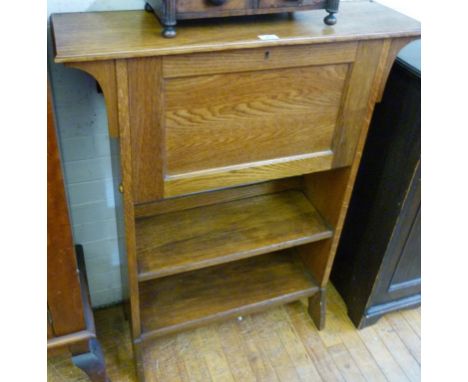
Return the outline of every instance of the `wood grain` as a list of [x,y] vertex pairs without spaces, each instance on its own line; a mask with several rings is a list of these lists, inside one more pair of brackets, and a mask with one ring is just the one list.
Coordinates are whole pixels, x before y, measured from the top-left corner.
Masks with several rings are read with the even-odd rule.
[[141,333],[137,271],[135,236],[135,226],[133,196],[132,165],[132,151],[129,106],[128,72],[127,67],[127,61],[119,59],[116,63],[116,76],[118,87],[118,107],[119,115],[121,167],[124,192],[123,193],[124,218],[125,236],[125,247],[127,255],[128,275],[128,285],[130,297],[131,323],[133,339],[138,339]]
[[[386,377],[379,366],[375,362],[373,356],[362,341],[352,324],[345,318],[346,308],[344,304],[340,304],[340,306],[335,306],[333,310],[335,311],[340,325],[339,335],[343,343],[350,353],[352,358],[360,370],[366,380],[371,381],[387,381]],[[330,304],[337,304],[342,302],[337,294],[334,298],[330,298]],[[336,294],[335,289],[331,287],[330,294]]]
[[247,184],[251,184],[273,179],[277,179],[328,170],[332,167],[333,155],[332,151],[326,150],[326,151],[264,161],[255,162],[232,166],[217,168],[213,170],[207,170],[165,177],[165,197],[175,196],[210,190],[218,189]]
[[329,172],[307,175],[305,179],[305,192],[311,202],[330,225],[334,227],[334,237],[326,241],[301,247],[301,251],[303,260],[321,286],[325,286],[328,280],[343,225],[366,138],[369,125],[375,103],[374,87],[380,84],[379,70],[384,70],[379,65],[380,57],[383,47],[383,41],[378,41],[361,42],[358,51],[351,75],[344,108],[341,119],[338,123],[338,128],[342,131],[335,135],[336,139],[334,145],[336,152],[333,165],[352,164],[351,167],[346,167]]
[[343,64],[275,70],[225,74],[165,80],[165,109],[167,168],[167,175],[186,174],[196,171],[318,152],[330,149],[341,100],[342,92],[349,65]]
[[332,232],[300,191],[286,191],[280,193],[260,196],[224,203],[181,211],[137,220],[136,229],[137,252],[140,281],[187,271],[258,255],[331,237]]
[[167,213],[205,206],[237,200],[294,189],[299,190],[302,186],[301,177],[293,177],[239,187],[179,197],[161,200],[150,203],[140,204],[135,205],[135,214],[137,218],[144,217],[149,217]]
[[381,64],[379,64],[383,67],[379,72],[380,76],[377,80],[378,86],[376,89],[377,94],[375,95],[376,102],[381,102],[385,88],[386,83],[390,73],[392,67],[398,54],[402,48],[418,37],[404,37],[396,39],[387,40],[384,48],[384,53],[381,57]]
[[56,132],[51,90],[48,84],[47,93],[47,281],[47,307],[52,331],[54,336],[66,335],[75,332],[83,331],[86,327],[83,314],[84,308],[81,295],[79,278],[77,272],[78,268],[75,255],[74,246],[60,159],[60,154]]
[[291,250],[287,250],[252,258],[173,276],[149,281],[141,284],[140,289],[141,311],[143,332],[142,337],[147,339],[151,337],[168,334],[172,332],[208,323],[214,320],[251,313],[269,306],[288,302],[312,295],[317,291],[317,286]]
[[350,63],[354,61],[356,53],[357,43],[353,42],[316,45],[306,45],[283,47],[273,47],[236,50],[222,52],[167,56],[163,58],[163,72],[164,78],[172,78],[213,74],[241,72],[257,70],[266,70],[317,65]]
[[317,328],[311,321],[303,306],[298,302],[284,306],[284,309],[287,314],[287,318],[289,321],[296,334],[301,340],[308,353],[311,360],[315,366],[323,381],[345,381],[327,350],[327,348],[317,332]]
[[358,331],[358,335],[369,351],[372,355],[375,361],[389,381],[409,381],[404,371],[395,360],[391,353],[392,348],[388,348],[383,342],[377,334],[374,327],[370,326]]
[[[323,25],[323,12],[299,12],[291,18],[286,14],[245,18],[234,18],[230,20],[212,20],[196,23],[178,29],[177,39],[165,39],[160,36],[161,26],[153,15],[143,11],[103,12],[59,14],[51,15],[51,24],[54,32],[55,58],[56,62],[69,62],[142,57],[212,51],[223,51],[235,49],[267,47],[279,45],[298,45],[389,38],[420,35],[420,23],[410,18],[377,3],[363,2],[343,2],[340,7],[340,18],[337,24],[331,28]],[[264,34],[275,34],[280,38],[270,41],[262,41],[257,37]]]
[[339,241],[340,229],[340,215],[345,213],[347,206],[344,202],[347,192],[352,192],[348,189],[352,184],[350,181],[350,168],[346,167],[340,169],[308,175],[304,177],[304,193],[317,209],[326,222],[335,229],[333,238],[312,244],[302,246],[298,249],[304,262],[321,286],[325,287],[328,281],[327,272],[327,268],[332,263],[328,263],[331,249],[335,241]]
[[339,131],[335,136],[333,144],[333,149],[336,154],[334,158],[334,166],[337,167],[351,165],[355,156],[356,149],[361,132],[367,128],[370,122],[371,112],[368,111],[370,106],[373,111],[373,105],[375,101],[373,90],[374,85],[380,86],[380,78],[378,69],[383,70],[383,68],[379,68],[381,53],[383,51],[384,41],[378,40],[368,42],[360,43],[349,81],[348,89],[344,103],[342,112],[337,127]]
[[296,6],[298,12],[303,7],[311,6],[315,6],[323,9],[326,5],[326,1],[322,0],[259,0],[258,4],[259,8],[266,8],[266,9],[287,7]]
[[176,9],[177,13],[192,12],[197,13],[213,11],[217,12],[225,10],[242,9],[248,8],[249,0],[228,0],[223,4],[219,5],[215,5],[208,1],[179,0],[178,0],[176,4]]
[[132,167],[134,202],[145,202],[161,198],[163,194],[163,168],[164,164],[163,155],[164,146],[163,110],[162,71],[160,58],[141,58],[139,59],[128,60],[128,89],[132,152],[136,154],[132,156],[133,167]]
[[239,325],[233,320],[221,322],[217,329],[217,334],[221,343],[221,351],[224,352],[225,356],[233,377],[235,381],[239,380],[249,382],[256,382],[257,380],[255,372],[249,361],[252,357],[253,354],[249,354],[248,350],[243,346],[242,335],[239,329]]
[[[384,343],[376,331],[382,324],[378,322],[373,326],[360,330],[355,329],[346,313],[343,302],[330,284],[329,293],[328,315],[335,317],[332,328],[328,327],[319,333],[307,313],[307,307],[302,300],[249,316],[244,316],[242,320],[233,319],[207,325],[204,330],[195,329],[157,338],[147,342],[144,348],[145,358],[144,368],[147,381],[185,381],[188,373],[191,382],[202,382],[213,381],[206,362],[212,360],[214,349],[225,362],[223,368],[228,367],[233,379],[240,382],[250,381],[269,382],[279,382],[277,371],[280,375],[293,367],[299,376],[303,375],[312,368],[316,368],[321,377],[311,380],[328,382],[345,381],[343,374],[348,375],[345,368],[342,374],[324,341],[320,338],[323,333],[334,334],[341,339],[344,332],[354,332],[362,341],[357,347],[365,346],[372,355],[373,367],[380,368],[389,382],[404,382],[409,380],[405,373],[406,369],[398,364],[394,359],[401,357],[395,354],[400,348],[390,342]],[[127,324],[120,306],[109,307],[95,312],[98,337],[104,348],[108,373],[112,381],[127,382],[137,382],[132,365],[131,341]],[[76,369],[65,356],[57,356],[48,360],[48,382],[56,382],[60,381],[77,382],[85,377],[80,370]],[[387,315],[399,321],[406,321],[405,315],[411,314],[412,320],[418,327],[420,323],[421,309],[417,308]],[[349,358],[354,351],[354,343],[350,342],[345,345]],[[363,376],[366,372],[362,363],[354,362]],[[397,326],[392,325],[396,335],[402,337]],[[403,352],[403,357],[412,357],[408,352]],[[264,343],[264,338],[268,339],[270,334],[272,340]],[[282,360],[282,362],[273,365],[274,360]],[[304,355],[305,350],[310,358]],[[214,342],[209,339],[214,336]]]
[[388,348],[395,349],[394,357],[397,362],[405,372],[405,373],[410,381],[421,381],[421,370],[419,364],[405,345],[398,334],[387,321],[385,317],[382,317],[379,322],[375,327],[376,331],[378,335]]
[[[394,50],[392,39],[413,37],[420,35],[420,23],[375,3],[343,3],[339,24],[326,28],[319,12],[302,12],[290,18],[284,15],[260,18],[188,23],[173,41],[159,37],[159,26],[152,15],[140,11],[53,15],[52,20],[57,62],[78,62],[115,60],[126,235],[131,301],[132,332],[135,353],[140,356],[140,375],[146,374],[152,379],[187,380],[186,366],[165,365],[154,373],[143,372],[145,348],[151,338],[236,315],[248,313],[317,293],[319,287],[325,289],[350,197],[371,114]],[[200,224],[181,223],[186,232],[201,233],[196,242],[202,257],[214,249],[213,242],[228,246],[233,230],[200,232],[200,225],[217,219],[201,217],[213,209],[215,217],[222,216],[222,204],[212,204],[214,200],[225,200],[225,206],[244,206],[245,212],[222,218],[232,226],[236,215],[246,217],[240,226],[247,230],[250,223],[259,222],[259,227],[247,231],[256,239],[246,253],[251,255],[264,234],[276,232],[276,236],[298,232],[295,222],[304,222],[300,214],[278,213],[270,208],[260,211],[261,204],[249,206],[249,199],[235,199],[227,188],[304,174],[304,191],[309,201],[333,230],[334,237],[286,250],[138,283],[135,225],[135,203],[149,207],[142,213],[160,209],[154,221],[167,219],[164,209],[172,210],[169,215],[192,218],[199,202]],[[266,327],[255,337],[266,341],[256,347],[271,360],[265,363],[249,360],[253,372],[273,380],[339,374],[344,378],[381,376],[372,366],[367,373],[364,369],[370,358],[360,345],[355,359],[347,347],[357,339],[326,331],[319,334],[335,367],[328,373],[318,368],[296,370],[287,362],[296,356],[298,364],[312,356],[292,347],[295,341],[287,331],[269,336],[271,329],[281,331],[285,326],[267,328],[267,321],[254,319]],[[217,341],[211,345],[219,351],[203,355],[210,378],[232,378]],[[173,219],[162,227],[149,230],[142,238],[164,237],[168,226],[173,225],[174,232],[184,233]],[[153,203],[157,200],[223,188],[217,197],[201,195]],[[283,214],[292,218],[289,228],[275,231]],[[176,56],[198,53],[191,68]],[[341,331],[338,316],[330,315],[330,328]],[[212,60],[212,68],[202,64],[213,51],[220,57]],[[263,34],[277,34],[278,40],[263,41],[257,37]],[[168,361],[178,353],[173,350],[160,356]],[[406,360],[411,377],[417,376],[413,364]],[[174,236],[172,242],[183,248],[184,240]],[[270,251],[278,244],[269,236]],[[198,331],[209,337],[212,329]],[[269,199],[271,194],[252,198]],[[174,62],[174,71],[165,63]]]

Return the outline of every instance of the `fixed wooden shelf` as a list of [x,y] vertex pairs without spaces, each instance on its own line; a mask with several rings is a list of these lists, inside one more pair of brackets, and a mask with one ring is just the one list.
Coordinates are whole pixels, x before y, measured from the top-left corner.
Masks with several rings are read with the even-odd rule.
[[142,335],[144,339],[158,336],[197,326],[220,319],[251,313],[269,306],[286,303],[315,294],[319,288],[296,254],[294,248],[194,271],[140,283],[140,292]]
[[301,191],[289,191],[264,195],[208,206],[189,209],[137,220],[136,225],[137,252],[139,280],[142,281],[223,263],[329,238],[333,233]]

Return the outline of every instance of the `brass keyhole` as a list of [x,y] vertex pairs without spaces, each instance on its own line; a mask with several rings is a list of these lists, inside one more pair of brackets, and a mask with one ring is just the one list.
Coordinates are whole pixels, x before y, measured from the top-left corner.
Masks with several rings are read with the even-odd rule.
[[266,51],[265,54],[265,59],[269,59],[270,55],[270,51]]

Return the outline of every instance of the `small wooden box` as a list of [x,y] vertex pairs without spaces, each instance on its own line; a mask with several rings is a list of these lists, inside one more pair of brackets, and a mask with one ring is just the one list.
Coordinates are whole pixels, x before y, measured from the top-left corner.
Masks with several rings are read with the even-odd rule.
[[324,22],[328,25],[334,25],[337,20],[335,14],[338,10],[340,0],[147,0],[145,8],[147,11],[154,12],[164,27],[162,33],[164,37],[169,38],[176,36],[175,26],[178,20],[238,16],[265,14],[300,11],[304,10],[325,9],[329,14],[325,17]]

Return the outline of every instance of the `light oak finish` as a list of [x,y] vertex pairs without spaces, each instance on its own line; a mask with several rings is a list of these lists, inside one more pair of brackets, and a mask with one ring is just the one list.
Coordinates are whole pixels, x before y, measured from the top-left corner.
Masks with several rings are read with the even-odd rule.
[[163,94],[161,90],[163,85],[161,75],[161,58],[142,58],[128,61],[129,105],[132,152],[136,154],[132,156],[133,169],[133,201],[137,202],[159,199],[163,196],[163,185],[161,181],[163,174],[163,168],[164,162],[160,159],[163,154],[164,130],[162,126],[163,104],[162,100]]
[[140,324],[139,303],[139,293],[137,275],[137,266],[135,240],[135,227],[133,193],[132,164],[132,146],[129,111],[129,103],[128,74],[127,61],[119,59],[116,63],[116,76],[118,88],[119,111],[120,143],[121,165],[122,181],[124,185],[123,192],[125,239],[128,268],[128,284],[126,279],[125,281],[129,290],[132,334],[138,339],[141,328]]
[[380,86],[383,78],[381,71],[385,69],[380,65],[380,54],[386,53],[385,49],[390,47],[382,41],[374,41],[365,43],[360,43],[357,56],[359,64],[355,64],[351,76],[341,119],[338,123],[338,127],[346,130],[346,134],[341,134],[342,139],[335,142],[334,146],[339,147],[335,161],[345,163],[354,157],[352,166],[339,169],[329,172],[313,174],[305,176],[305,192],[311,202],[326,220],[336,230],[333,239],[300,248],[303,259],[322,288],[328,281],[337,247],[350,199],[369,125],[377,95],[376,89]]
[[225,167],[284,158],[330,150],[344,85],[348,70],[348,65],[310,66],[277,70],[253,71],[246,73],[236,73],[172,79],[165,81],[165,97],[167,168],[167,175],[172,176],[221,167]]
[[[343,3],[340,21],[334,28],[323,27],[321,16],[314,12],[303,12],[288,19],[282,16],[261,18],[254,23],[242,19],[196,23],[181,29],[175,40],[161,39],[153,16],[140,12],[118,12],[54,15],[52,19],[57,60],[79,68],[85,62],[114,62],[123,183],[125,229],[133,340],[140,380],[148,374],[145,363],[147,338],[306,296],[310,299],[308,313],[319,328],[324,326],[327,284],[373,109],[386,80],[389,66],[397,49],[420,34],[420,23],[376,3]],[[330,356],[345,370],[346,347],[336,342]],[[277,370],[273,361],[274,374],[299,378],[290,369]],[[262,34],[278,34],[278,40],[264,42],[257,37]],[[295,245],[283,253],[264,253]],[[268,343],[263,351],[275,354]],[[315,369],[308,368],[306,375],[315,375]],[[261,373],[272,374],[267,365]],[[208,357],[207,364],[213,365],[217,362]]]
[[303,297],[310,296],[317,292],[318,288],[312,278],[303,267],[301,262],[292,249],[216,266],[182,274],[141,283],[140,292],[143,339],[166,334],[176,331],[202,325],[219,319],[251,313],[263,309],[268,306],[286,303]]
[[201,268],[270,252],[332,237],[333,232],[323,221],[314,208],[300,191],[286,191],[279,193],[265,195],[165,214],[137,220],[136,227],[137,252],[140,281]]
[[[285,15],[277,15],[265,17],[241,18],[226,20],[210,20],[193,24],[178,31],[177,38],[173,40],[161,38],[160,33],[161,26],[156,22],[154,15],[141,11],[101,12],[58,14],[51,16],[55,42],[56,62],[71,62],[126,58],[162,56],[211,51],[222,51],[279,46],[303,45],[404,37],[420,35],[420,23],[379,4],[364,1],[359,3],[343,2],[340,6],[340,21],[331,28],[323,24],[323,13],[314,11],[296,13],[292,19]],[[268,41],[260,40],[257,36],[265,34],[276,34],[280,39]]]
[[137,204],[135,207],[135,218],[145,217],[149,217],[167,213],[205,206],[237,200],[289,190],[302,190],[302,177],[293,177],[289,178],[249,185],[240,187],[196,194],[177,198],[171,198],[143,204]]
[[332,169],[333,153],[329,150],[319,152],[269,160],[248,163],[200,171],[195,171],[190,173],[170,176],[166,176],[165,181],[165,186],[164,196],[171,197],[203,191],[208,191],[216,189],[260,182],[270,179],[276,179]]
[[[176,78],[210,74],[247,72],[254,70],[266,70],[317,65],[324,65],[330,63],[340,64],[354,62],[357,46],[357,42],[347,42],[334,45],[325,44],[319,45],[305,45],[285,47],[269,47],[246,50],[239,50],[220,52],[215,55],[208,53],[201,53],[186,55],[177,55],[164,57],[163,64],[163,74],[165,78]],[[292,55],[295,60],[290,60]]]
[[[355,328],[346,313],[345,304],[330,285],[327,314],[330,319],[326,328],[319,332],[310,321],[305,304],[297,302],[244,317],[242,321],[234,319],[158,338],[149,342],[145,348],[146,380],[162,382],[183,381],[215,382],[227,380],[240,382],[251,381],[278,382],[280,376],[293,375],[294,380],[301,377],[307,381],[346,381],[353,382],[367,376],[382,380],[382,373],[388,382],[400,382],[417,380],[414,368],[421,368],[416,355],[420,353],[420,339],[409,346],[403,340],[420,332],[421,308],[388,314],[385,318],[386,323],[378,322],[373,326],[360,330]],[[95,311],[98,337],[104,348],[108,373],[112,381],[127,382],[137,382],[133,366],[129,328],[123,317],[121,306]],[[67,357],[60,356],[48,360],[48,382],[76,382],[83,380],[84,374],[72,365]],[[391,341],[380,329],[391,332]],[[350,378],[350,369],[357,375],[355,379]],[[337,356],[337,345],[341,350],[341,358]],[[409,325],[412,332],[401,331]],[[333,336],[334,342],[328,341]]]
[[[258,65],[254,59],[244,65],[244,69],[251,68],[250,72],[236,73],[237,66],[226,63],[225,70],[231,73],[166,79],[164,83],[165,146],[160,161],[165,163],[164,196],[169,197],[185,194],[326,170],[332,167],[334,153],[331,149],[336,133],[341,131],[336,125],[349,75],[349,64],[334,64],[335,55],[340,62],[340,46],[328,46],[326,58],[321,57],[321,65],[313,66],[314,61],[309,59],[309,66],[257,71]],[[152,153],[143,161],[147,163],[156,159],[156,151],[147,149],[142,153]],[[211,63],[211,56],[216,63],[218,54],[211,53],[205,59]],[[348,61],[355,55],[355,43]],[[263,61],[270,61],[270,56],[264,56]],[[351,159],[339,165],[351,164]],[[280,55],[279,63],[286,60]]]

